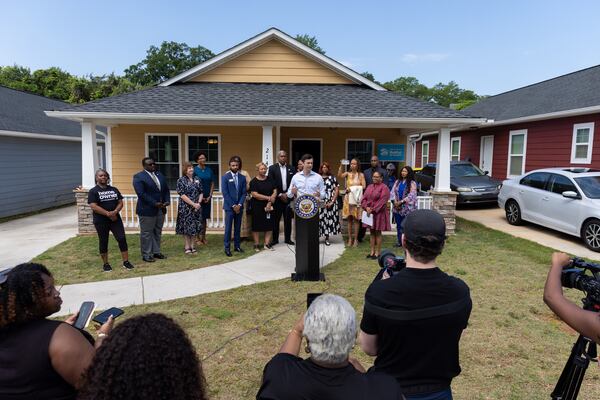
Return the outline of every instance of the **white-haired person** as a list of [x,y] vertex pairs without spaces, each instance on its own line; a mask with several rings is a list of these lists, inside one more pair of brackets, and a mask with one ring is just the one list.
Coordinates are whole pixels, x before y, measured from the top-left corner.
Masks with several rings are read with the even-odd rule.
[[[357,336],[357,325],[355,311],[348,301],[338,295],[324,294],[315,299],[306,312],[295,324],[278,353],[266,365],[263,374],[263,381],[256,398],[260,400],[273,399],[299,400],[322,399],[334,400],[375,399],[381,400],[392,399],[404,399],[400,387],[394,378],[385,374],[366,372],[357,360],[349,357]],[[306,360],[298,357],[304,336],[307,339],[306,351],[311,355]]]

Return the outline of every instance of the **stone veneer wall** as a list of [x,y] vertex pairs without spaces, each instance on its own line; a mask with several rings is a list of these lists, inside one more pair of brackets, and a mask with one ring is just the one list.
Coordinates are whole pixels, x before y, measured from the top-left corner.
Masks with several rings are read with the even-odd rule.
[[88,194],[89,190],[83,188],[79,188],[72,191],[75,193],[78,216],[78,235],[86,235],[95,234],[96,232],[93,222],[93,218],[92,211],[87,201],[88,199]]
[[431,193],[433,200],[432,208],[441,214],[444,218],[446,225],[446,231],[448,235],[455,234],[456,224],[455,212],[456,206],[457,192],[438,192],[432,191]]

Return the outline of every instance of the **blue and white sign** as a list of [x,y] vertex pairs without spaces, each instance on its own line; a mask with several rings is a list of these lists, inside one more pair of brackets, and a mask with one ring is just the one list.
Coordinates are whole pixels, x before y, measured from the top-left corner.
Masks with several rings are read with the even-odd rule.
[[301,218],[305,219],[309,219],[315,216],[319,211],[317,198],[312,195],[308,194],[303,194],[305,195],[298,196],[295,202],[294,209],[296,215]]
[[378,144],[377,148],[378,158],[382,161],[393,161],[391,162],[405,161],[405,144]]

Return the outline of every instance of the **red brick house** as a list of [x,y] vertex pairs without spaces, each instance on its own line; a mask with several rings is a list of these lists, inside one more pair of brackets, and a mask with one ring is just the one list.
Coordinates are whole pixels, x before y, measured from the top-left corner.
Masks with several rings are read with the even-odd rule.
[[[600,65],[544,81],[487,98],[462,111],[470,115],[488,118],[488,124],[467,130],[463,128],[451,132],[451,160],[469,160],[499,179],[513,178],[533,169],[550,167],[569,166],[600,168],[600,138],[594,136],[595,126],[600,126]],[[411,136],[409,146],[412,164],[416,167],[421,167],[426,163],[437,159],[437,132]]]

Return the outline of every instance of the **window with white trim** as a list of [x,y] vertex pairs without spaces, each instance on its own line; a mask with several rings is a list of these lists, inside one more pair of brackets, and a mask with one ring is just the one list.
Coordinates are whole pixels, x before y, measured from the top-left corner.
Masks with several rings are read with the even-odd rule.
[[429,161],[429,141],[423,141],[422,144],[422,152],[421,163],[421,167],[424,167]]
[[370,168],[370,163],[371,157],[375,154],[373,149],[374,147],[374,140],[370,139],[347,139],[346,144],[346,149],[347,159],[352,160],[350,159],[357,158],[360,162],[362,172],[366,169]]
[[147,137],[147,155],[155,161],[156,165],[156,170],[161,172],[166,178],[170,190],[175,190],[177,181],[181,174],[180,149],[180,134],[149,134]]
[[195,157],[196,153],[203,152],[207,156],[206,166],[212,169],[214,180],[214,190],[218,192],[220,184],[220,139],[219,135],[199,134],[188,134],[187,137],[187,159],[192,162],[195,167],[197,165]]
[[451,160],[454,161],[459,161],[460,159],[461,142],[461,138],[459,137],[453,137],[455,138],[451,138]]
[[594,129],[594,123],[582,123],[580,124],[574,124],[573,127],[572,150],[571,155],[571,163],[586,164],[591,164],[592,156]]
[[509,135],[509,148],[508,161],[507,176],[514,177],[522,175],[525,171],[525,162],[527,142],[527,130],[520,130],[516,131],[511,131]]

